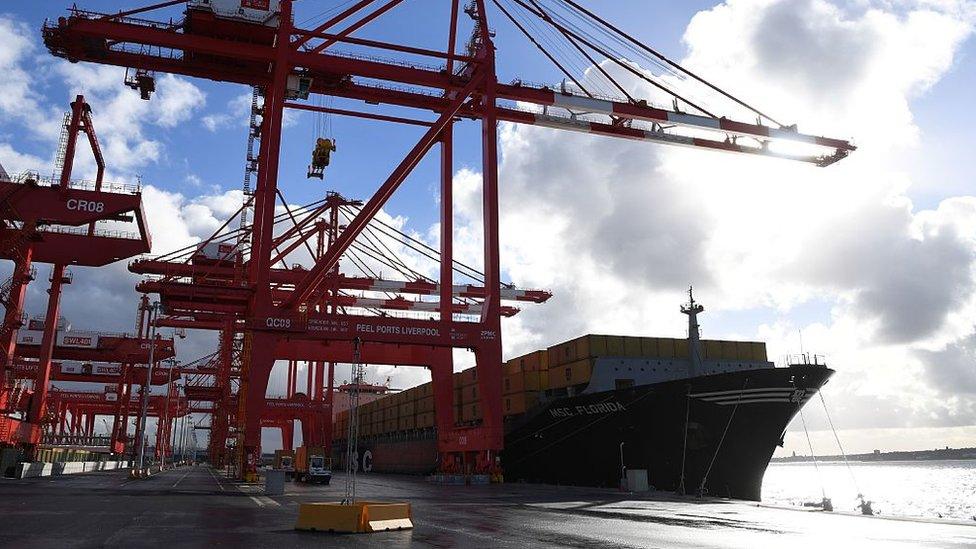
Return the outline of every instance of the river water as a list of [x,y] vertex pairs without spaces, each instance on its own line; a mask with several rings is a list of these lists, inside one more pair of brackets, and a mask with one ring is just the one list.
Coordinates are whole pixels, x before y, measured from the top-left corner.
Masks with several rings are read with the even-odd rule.
[[770,463],[765,475],[762,490],[762,502],[771,504],[799,506],[806,502],[820,501],[823,496],[821,486],[832,501],[835,510],[857,512],[859,490],[871,502],[876,515],[957,519],[973,521],[976,516],[976,460],[947,460],[936,461],[850,462],[850,469],[842,462],[820,462],[818,468],[812,463]]

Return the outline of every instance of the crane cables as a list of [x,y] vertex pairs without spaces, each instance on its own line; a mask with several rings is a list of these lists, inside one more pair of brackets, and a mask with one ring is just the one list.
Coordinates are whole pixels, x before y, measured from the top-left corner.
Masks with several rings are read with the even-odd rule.
[[[504,16],[583,94],[636,103],[652,103],[653,97],[636,98],[640,82],[654,87],[649,91],[662,98],[669,98],[675,111],[686,107],[706,116],[718,118],[704,102],[728,101],[754,115],[759,122],[766,120],[778,126],[784,126],[765,113],[680,65],[657,50],[646,45],[574,0],[491,0]],[[632,77],[630,86],[620,79],[620,75]]]

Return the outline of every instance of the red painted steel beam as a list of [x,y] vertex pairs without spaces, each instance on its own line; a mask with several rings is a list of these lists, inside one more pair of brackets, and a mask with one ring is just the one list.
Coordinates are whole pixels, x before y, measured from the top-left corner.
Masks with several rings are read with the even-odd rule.
[[291,46],[297,49],[306,44],[310,39],[346,19],[368,5],[376,0],[360,0],[359,2],[321,24],[313,30],[303,33],[295,33],[301,35],[299,39],[294,41]]
[[299,36],[307,36],[310,38],[320,38],[326,40],[330,40],[380,49],[443,59],[465,63],[472,63],[476,61],[474,58],[464,55],[458,55],[452,52],[444,52],[392,43],[327,33],[315,33],[296,29],[293,33]]
[[354,117],[372,120],[420,126],[429,127],[433,124],[432,122],[401,117],[370,113],[333,108],[289,102],[285,106],[292,109],[331,114]]
[[377,9],[365,16],[355,23],[346,28],[342,31],[334,38],[327,39],[320,44],[311,49],[309,53],[319,53],[339,41],[373,21],[396,6],[400,4],[403,0],[389,0],[386,4]]
[[[142,196],[138,193],[121,193],[73,187],[61,188],[50,186],[33,186],[23,183],[0,181],[0,196],[13,195],[9,203],[17,221],[43,220],[49,223],[71,226],[81,226],[96,221],[115,218],[139,210]],[[21,190],[14,195],[13,190]]]
[[[98,341],[98,346],[94,348],[86,347],[54,346],[53,358],[67,360],[75,360],[91,362],[123,363],[124,362],[142,364],[148,363],[148,358],[150,341],[146,339],[139,339],[131,337],[99,336]],[[156,344],[155,353],[155,360],[163,360],[175,357],[174,343],[172,339],[159,339]],[[38,343],[22,343],[18,345],[18,356],[29,358],[37,358],[40,347]]]
[[474,90],[480,85],[485,78],[484,74],[478,74],[471,81],[451,103],[450,107],[443,112],[433,126],[427,131],[384,183],[364,206],[359,213],[339,236],[334,245],[329,247],[324,257],[317,261],[303,280],[296,288],[294,294],[281,305],[285,309],[294,309],[299,304],[308,299],[321,282],[322,276],[336,265],[341,255],[345,252],[411,171],[439,138],[441,133]]
[[[53,232],[49,229],[38,232],[40,240],[33,243],[34,261],[42,263],[74,265],[90,267],[99,267],[137,255],[149,252],[150,248],[146,241],[138,238],[119,237],[109,234],[98,232],[91,236],[82,231],[76,233]],[[16,256],[9,250],[0,250],[0,259],[14,260]],[[0,240],[10,237],[12,231],[0,228]]]

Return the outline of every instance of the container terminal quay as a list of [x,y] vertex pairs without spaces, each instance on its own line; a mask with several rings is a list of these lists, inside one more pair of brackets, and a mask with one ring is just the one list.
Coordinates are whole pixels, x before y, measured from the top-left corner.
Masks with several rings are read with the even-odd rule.
[[[722,153],[826,173],[857,150],[849,140],[804,133],[685,68],[574,0],[441,0],[443,46],[432,50],[365,33],[396,20],[404,0],[325,2],[319,17],[296,17],[306,4],[289,0],[171,0],[98,12],[77,5],[50,13],[38,36],[51,56],[81,65],[115,67],[125,92],[152,102],[160,78],[175,75],[249,90],[242,158],[225,159],[242,176],[240,206],[213,231],[177,249],[159,250],[152,238],[169,230],[165,219],[147,219],[142,184],[105,181],[116,160],[103,153],[95,97],[72,91],[51,169],[0,172],[0,258],[14,267],[0,288],[0,517],[0,545],[14,547],[363,545],[454,547],[758,547],[762,546],[965,547],[976,544],[974,524],[871,516],[870,503],[861,497],[862,515],[834,512],[829,497],[802,508],[777,508],[760,503],[763,475],[789,424],[836,373],[821,356],[806,353],[775,363],[763,342],[708,338],[701,296],[689,286],[677,337],[584,333],[522,353],[503,353],[503,321],[530,307],[545,312],[551,291],[507,282],[500,254],[499,123],[526,125],[660,146],[681,146],[702,157]],[[353,197],[330,189],[328,175],[342,154],[328,120],[345,116],[380,127],[410,127],[420,138],[382,181],[362,181]],[[136,320],[131,333],[105,329],[97,315],[65,313],[64,301],[87,290],[74,271],[103,273],[120,261],[137,280],[126,316]],[[439,239],[427,243],[413,228],[393,226],[380,213],[423,159],[437,161]],[[475,260],[456,254],[455,144],[481,152],[481,246]],[[316,122],[300,184],[318,189],[315,200],[296,206],[284,194],[294,188],[280,169],[286,112],[303,112]],[[557,69],[562,81],[544,86],[505,72],[503,24]],[[421,369],[430,381],[399,390],[374,379],[376,365]],[[204,356],[184,357],[187,332],[208,336],[214,344]],[[565,65],[566,52],[578,58],[603,85],[597,87]],[[92,151],[92,178],[79,178],[78,156]],[[280,449],[262,448],[262,429],[280,432]],[[28,311],[28,288],[45,294],[43,307]],[[637,71],[627,57],[637,54],[656,70]],[[573,46],[553,51],[539,31]],[[284,394],[271,394],[272,378],[285,378]],[[455,351],[468,352],[470,368],[455,363]],[[351,375],[337,384],[337,366]]]

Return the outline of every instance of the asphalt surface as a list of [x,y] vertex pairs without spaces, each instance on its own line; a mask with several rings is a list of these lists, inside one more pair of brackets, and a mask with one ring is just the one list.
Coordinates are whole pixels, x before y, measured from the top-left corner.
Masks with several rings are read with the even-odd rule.
[[237,484],[200,465],[167,471],[145,480],[128,480],[124,470],[25,480],[0,479],[0,547],[262,547],[351,546],[434,547],[500,547],[524,549],[528,547],[753,548],[777,545],[793,548],[976,547],[976,524],[905,520],[764,507],[740,502],[692,500],[660,494],[636,495],[601,489],[531,485],[453,486],[431,485],[414,476],[360,476],[356,489],[361,499],[409,501],[413,506],[414,530],[355,535],[297,532],[293,528],[300,502],[335,501],[342,497],[345,479],[338,473],[330,486],[287,484],[284,496],[264,496],[262,486]]

